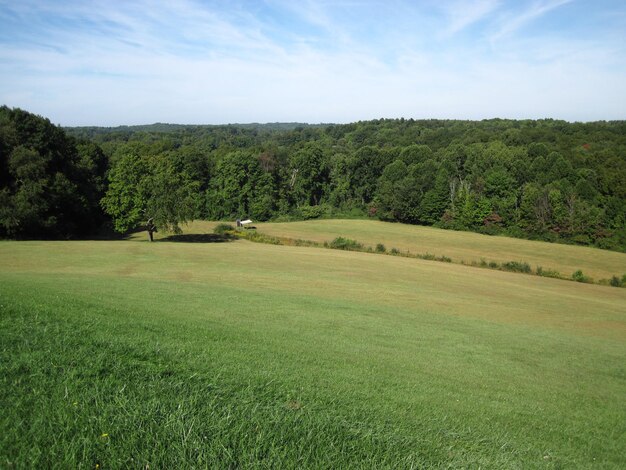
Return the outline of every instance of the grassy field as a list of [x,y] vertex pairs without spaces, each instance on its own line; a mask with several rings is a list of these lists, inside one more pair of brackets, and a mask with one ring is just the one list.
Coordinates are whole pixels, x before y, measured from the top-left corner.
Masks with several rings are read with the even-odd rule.
[[[593,248],[575,246],[484,235],[468,232],[461,232],[427,227],[367,220],[313,220],[302,222],[276,223],[256,223],[258,231],[268,235],[322,242],[329,242],[340,236],[350,238],[372,247],[379,243],[384,244],[387,249],[395,248],[403,252],[409,251],[414,254],[430,254],[450,257],[454,263],[478,263],[482,260],[502,263],[512,261],[527,262],[535,270],[537,266],[557,271],[564,277],[570,277],[576,270],[581,270],[596,281],[626,274],[626,254]],[[184,231],[191,233],[210,233],[216,223],[195,221]]]
[[[0,467],[161,468],[201,467],[358,468],[482,467],[487,468],[625,468],[626,459],[626,290],[406,258],[311,248],[264,245],[241,240],[224,243],[192,243],[127,241],[95,242],[0,242]],[[315,224],[292,224],[281,235],[295,237],[299,226],[311,233]],[[369,243],[366,235],[341,233]],[[464,234],[472,250],[473,234]],[[440,253],[455,257],[451,249]]]

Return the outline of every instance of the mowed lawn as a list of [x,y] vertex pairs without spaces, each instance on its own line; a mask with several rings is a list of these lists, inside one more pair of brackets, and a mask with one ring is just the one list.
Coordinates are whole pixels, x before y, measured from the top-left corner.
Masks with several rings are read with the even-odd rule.
[[[387,250],[395,248],[403,252],[422,255],[428,253],[433,255],[450,257],[454,263],[478,263],[482,260],[496,262],[500,264],[511,261],[528,262],[534,271],[537,266],[558,271],[563,277],[570,277],[576,270],[581,270],[596,281],[626,274],[626,254],[601,249],[485,235],[419,226],[370,220],[338,220],[332,219],[282,223],[255,223],[259,231],[268,235],[321,242],[329,242],[339,236],[355,239],[367,246],[375,247],[379,243],[384,244]],[[197,221],[185,229],[185,233],[210,233],[216,223]]]
[[364,468],[477,467],[490,468],[624,468],[626,464],[626,290],[422,260],[312,248],[265,245],[241,241],[219,243],[117,241],[105,242],[1,242],[0,250],[0,467],[165,468],[197,467]]

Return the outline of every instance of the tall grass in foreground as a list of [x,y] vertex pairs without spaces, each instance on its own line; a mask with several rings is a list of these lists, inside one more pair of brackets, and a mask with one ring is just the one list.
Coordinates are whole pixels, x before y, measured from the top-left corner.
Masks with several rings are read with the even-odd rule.
[[[63,298],[70,305],[45,307],[42,303],[20,302],[2,305],[3,346],[11,351],[4,350],[2,370],[0,464],[3,468],[55,467],[60,468],[187,468],[195,466],[244,467],[262,466],[295,468],[302,464],[331,466],[369,460],[380,465],[393,463],[396,455],[380,451],[395,446],[393,433],[383,431],[381,438],[368,437],[369,427],[365,421],[356,427],[347,425],[344,419],[308,403],[300,404],[297,390],[273,378],[251,373],[244,365],[226,364],[212,353],[203,351],[188,338],[199,325],[184,326],[168,321],[160,325],[146,316],[133,324],[123,321],[119,311],[100,308],[69,298]],[[405,448],[407,461],[426,461]],[[207,328],[200,330],[210,341],[216,333]]]

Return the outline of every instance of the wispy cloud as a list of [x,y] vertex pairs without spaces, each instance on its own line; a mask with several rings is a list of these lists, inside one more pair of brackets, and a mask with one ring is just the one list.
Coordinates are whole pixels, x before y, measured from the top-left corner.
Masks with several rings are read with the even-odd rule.
[[505,17],[496,33],[490,39],[495,40],[514,33],[533,21],[560,7],[572,2],[574,0],[541,0],[534,2],[523,11],[510,14]]
[[[626,53],[623,46],[623,30],[604,20],[593,34],[582,35],[574,42],[552,30],[525,35],[526,27],[566,4],[566,0],[515,4],[493,0],[455,2],[442,10],[439,4],[398,0],[382,3],[365,0],[330,2],[204,2],[193,0],[84,3],[80,1],[52,2],[32,0],[0,2],[0,102],[34,111],[63,124],[101,124],[110,125],[155,122],[209,123],[267,121],[341,122],[382,117],[482,118],[487,117],[554,117],[584,119],[626,117]],[[489,35],[499,35],[498,47],[488,48]],[[626,10],[617,3],[611,9]]]
[[448,20],[448,24],[443,34],[444,37],[452,36],[467,27],[484,19],[493,13],[500,5],[500,0],[480,0],[476,1],[468,0],[459,0],[457,1],[448,3],[448,2],[443,3],[445,14]]

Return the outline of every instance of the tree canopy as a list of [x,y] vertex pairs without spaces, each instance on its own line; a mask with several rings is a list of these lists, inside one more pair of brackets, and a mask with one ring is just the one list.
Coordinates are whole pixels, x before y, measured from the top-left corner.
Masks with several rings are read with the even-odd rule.
[[120,232],[125,232],[139,225],[144,225],[149,233],[150,241],[154,231],[159,229],[180,234],[180,224],[193,219],[198,215],[199,195],[199,182],[193,181],[189,175],[175,164],[175,160],[166,156],[147,157],[130,154],[119,158],[109,173],[109,186],[106,194],[102,201],[102,205],[106,213],[112,217],[115,229]]
[[104,193],[107,162],[106,156],[96,144],[78,141],[46,119],[18,109],[10,109],[4,106],[0,108],[0,237],[21,238],[69,238],[93,233],[105,220],[99,206],[99,201]]
[[372,216],[391,221],[432,225],[449,228],[589,245],[626,251],[626,122],[569,123],[553,120],[503,120],[467,121],[383,119],[340,125],[281,125],[175,126],[162,125],[116,128],[69,128],[73,135],[85,137],[100,145],[113,163],[127,153],[153,156],[166,155],[180,162],[187,175],[200,186],[200,217],[214,219],[249,217],[259,220],[283,220],[330,216]]
[[0,108],[0,237],[67,237],[89,232],[106,220],[103,208],[117,230],[124,231],[151,222],[155,227],[175,231],[189,218],[220,219],[290,220],[317,217],[375,217],[386,220],[586,245],[626,251],[626,122],[569,123],[555,120],[501,120],[468,121],[385,119],[338,125],[268,124],[209,126],[158,125],[114,128],[60,128],[28,112]]

